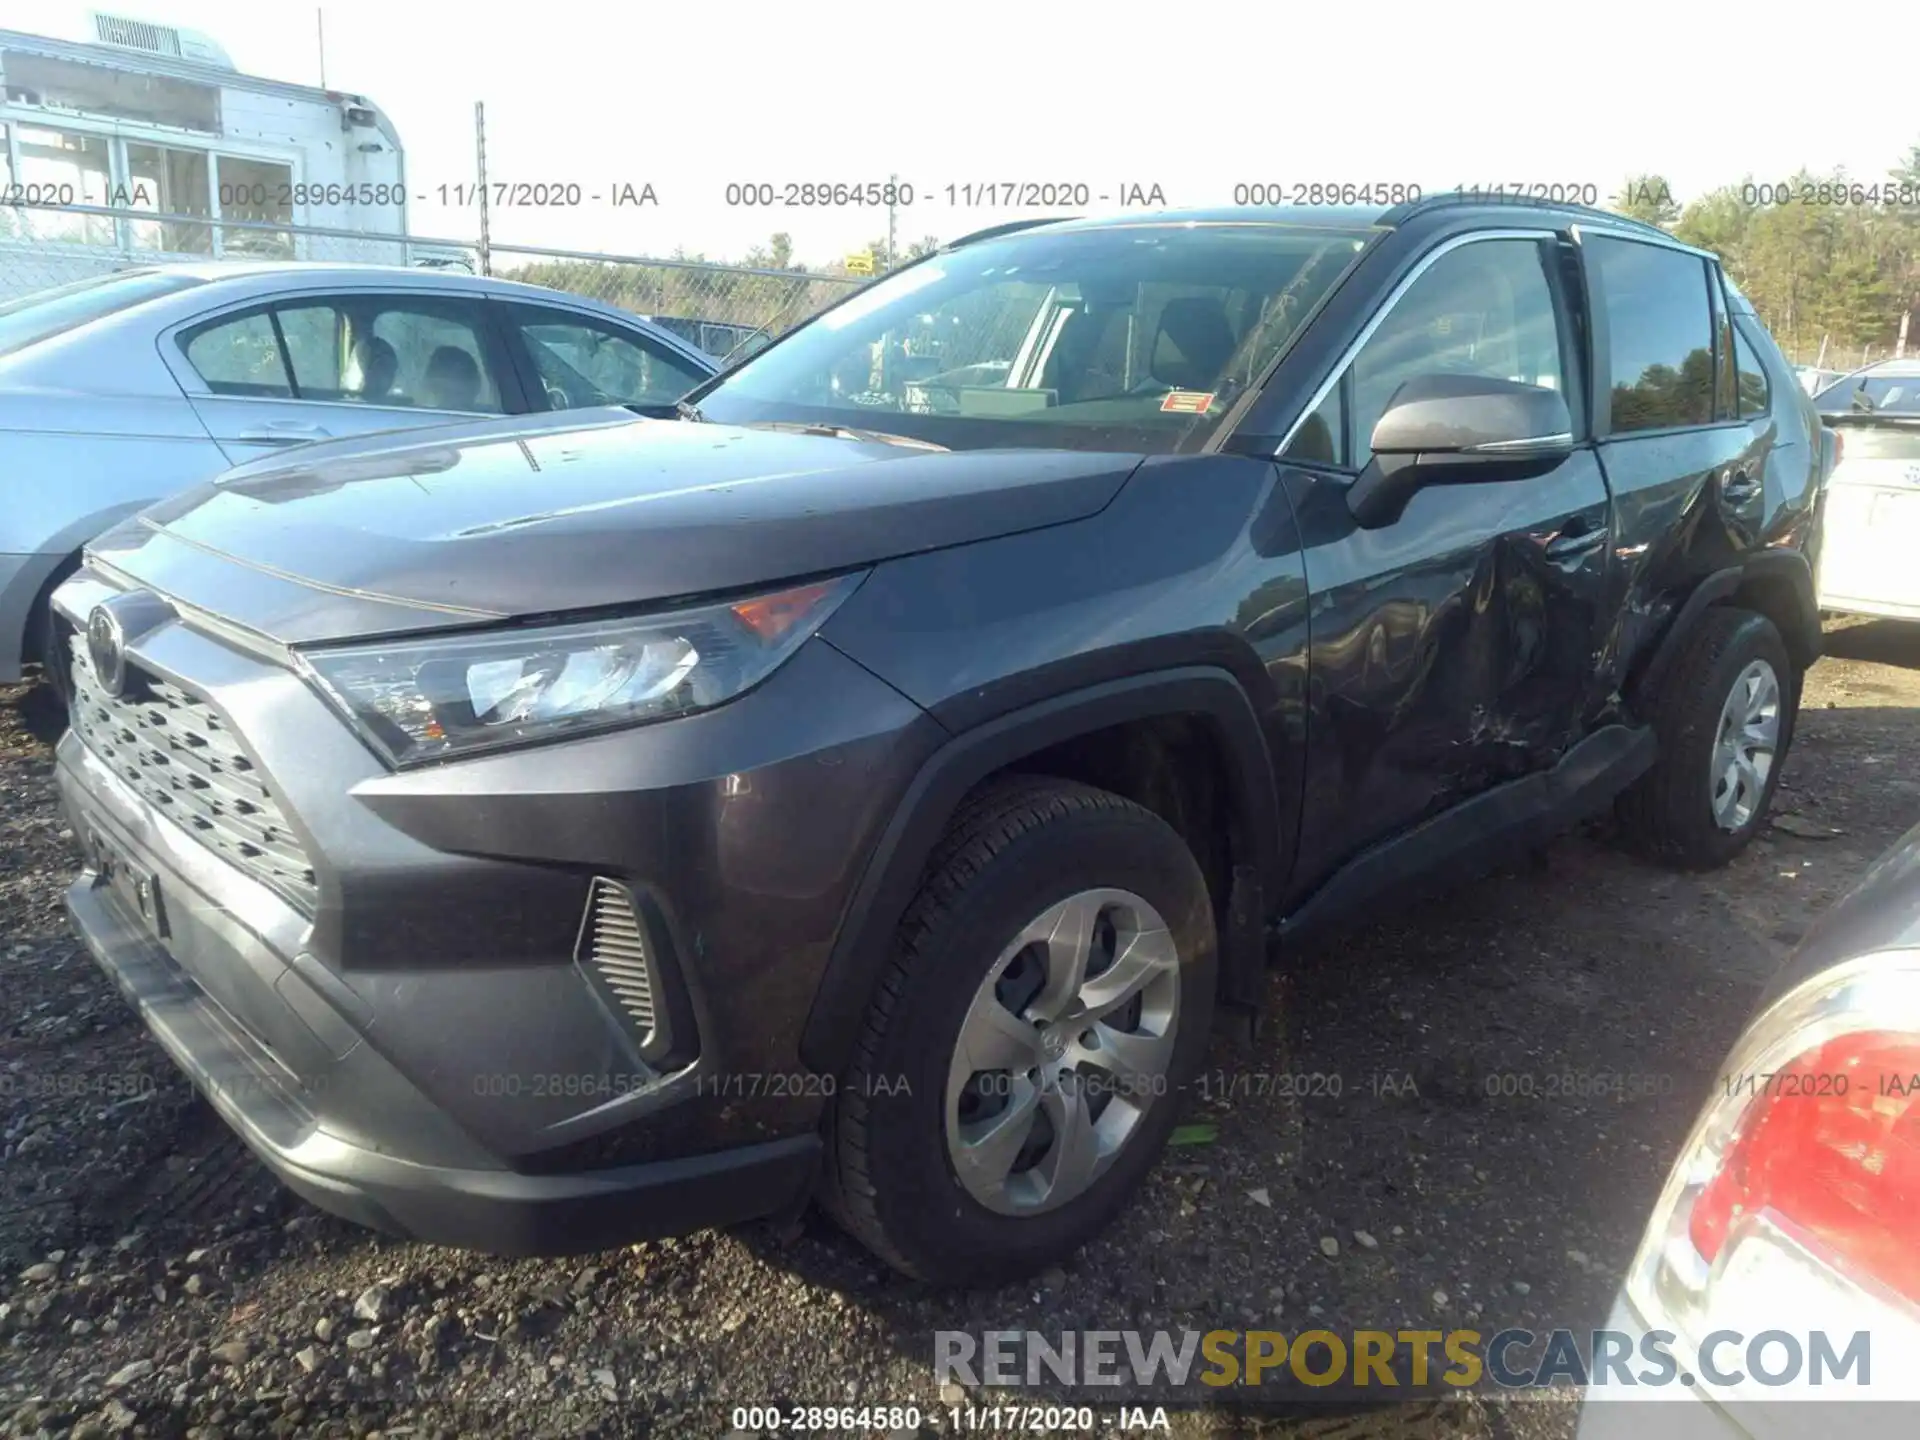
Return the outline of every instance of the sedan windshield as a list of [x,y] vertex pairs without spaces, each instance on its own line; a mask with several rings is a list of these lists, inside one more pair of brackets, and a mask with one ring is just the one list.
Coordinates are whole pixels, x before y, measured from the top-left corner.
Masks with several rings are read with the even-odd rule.
[[0,357],[154,298],[202,283],[197,277],[174,271],[147,269],[89,278],[22,296],[0,304]]
[[792,334],[696,397],[702,418],[722,423],[787,422],[882,431],[956,448],[1048,446],[1171,452],[1211,432],[1242,392],[1255,385],[1326,292],[1347,272],[1371,235],[1368,230],[1271,223],[1150,223],[1022,232],[940,253],[883,279]]

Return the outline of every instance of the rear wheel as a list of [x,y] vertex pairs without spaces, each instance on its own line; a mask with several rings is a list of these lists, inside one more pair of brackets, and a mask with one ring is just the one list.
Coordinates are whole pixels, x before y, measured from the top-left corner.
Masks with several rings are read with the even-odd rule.
[[934,856],[920,892],[901,924],[895,959],[872,1003],[835,1107],[828,1201],[846,1228],[898,1269],[936,1283],[993,1284],[1064,1258],[1107,1224],[1138,1187],[1173,1129],[1180,1091],[1204,1057],[1213,1006],[1216,938],[1206,886],[1191,852],[1164,820],[1117,795],[1057,780],[1019,780],[992,785],[965,805]]
[[1642,854],[1682,868],[1705,869],[1725,864],[1743,849],[1758,831],[1778,783],[1780,766],[1791,740],[1798,698],[1798,679],[1776,628],[1762,615],[1733,607],[1709,610],[1667,670],[1647,706],[1661,746],[1657,764],[1620,798],[1619,813],[1626,836]]

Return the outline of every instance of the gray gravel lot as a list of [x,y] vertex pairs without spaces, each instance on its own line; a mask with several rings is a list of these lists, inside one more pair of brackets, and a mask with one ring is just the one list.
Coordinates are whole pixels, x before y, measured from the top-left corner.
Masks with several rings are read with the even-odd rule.
[[[1586,1328],[1600,1323],[1665,1169],[1761,984],[1809,924],[1920,811],[1920,630],[1853,621],[1829,627],[1829,656],[1813,672],[1772,830],[1726,872],[1682,877],[1640,865],[1595,833],[1563,839],[1529,868],[1493,877],[1299,955],[1274,971],[1273,1023],[1252,1048],[1219,1040],[1188,1117],[1214,1124],[1216,1139],[1174,1150],[1112,1233],[1031,1287],[939,1294],[900,1281],[816,1217],[795,1235],[755,1226],[558,1263],[503,1261],[376,1237],[319,1214],[279,1189],[190,1091],[68,934],[59,901],[77,860],[52,800],[49,710],[41,691],[0,688],[0,1417],[19,1435],[568,1434],[726,1435],[741,1404],[942,1404],[931,1370],[935,1330],[1118,1328]],[[1325,1406],[1310,1415],[1178,1414],[1175,1433],[1569,1437],[1574,1396],[1501,1401],[1477,1393],[1365,1412]]]

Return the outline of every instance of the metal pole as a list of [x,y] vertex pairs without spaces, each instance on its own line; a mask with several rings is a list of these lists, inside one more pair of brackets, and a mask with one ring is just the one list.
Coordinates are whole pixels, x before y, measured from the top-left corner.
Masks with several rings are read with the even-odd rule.
[[323,11],[320,7],[316,7],[316,24],[318,43],[320,88],[324,90],[326,86],[325,53],[324,46],[324,24]]
[[888,227],[887,242],[887,267],[889,271],[894,268],[896,253],[896,220],[897,174],[892,174],[889,179]]
[[479,261],[482,276],[491,276],[490,251],[489,204],[484,123],[484,102],[476,101],[475,110],[477,165],[479,197]]

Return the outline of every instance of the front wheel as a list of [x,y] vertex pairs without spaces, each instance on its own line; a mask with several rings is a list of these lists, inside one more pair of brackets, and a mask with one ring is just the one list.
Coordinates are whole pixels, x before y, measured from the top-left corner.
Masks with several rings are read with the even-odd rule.
[[1644,854],[1682,869],[1707,869],[1725,864],[1746,847],[1760,827],[1778,783],[1781,763],[1791,742],[1799,691],[1798,679],[1776,628],[1763,615],[1723,606],[1707,612],[1668,669],[1647,706],[1659,740],[1660,760],[1620,798],[1619,813],[1625,835]]
[[1214,923],[1204,878],[1182,839],[1155,814],[1117,795],[1065,781],[1017,780],[994,784],[965,805],[936,851],[919,894],[901,923],[895,958],[870,1007],[833,1119],[828,1200],[843,1225],[895,1268],[935,1283],[982,1285],[1008,1281],[1064,1258],[1108,1223],[1139,1186],[1174,1126],[1180,1093],[1203,1059],[1210,1028],[1216,964]]

